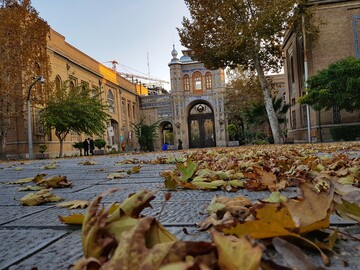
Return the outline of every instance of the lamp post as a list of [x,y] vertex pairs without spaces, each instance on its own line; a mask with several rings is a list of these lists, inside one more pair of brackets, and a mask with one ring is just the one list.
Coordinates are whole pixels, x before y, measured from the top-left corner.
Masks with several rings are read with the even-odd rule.
[[33,145],[32,136],[31,117],[30,104],[31,90],[34,85],[39,81],[44,84],[45,80],[43,76],[36,76],[38,77],[34,77],[34,81],[30,84],[28,91],[27,102],[27,115],[28,133],[28,143],[29,159],[33,159]]

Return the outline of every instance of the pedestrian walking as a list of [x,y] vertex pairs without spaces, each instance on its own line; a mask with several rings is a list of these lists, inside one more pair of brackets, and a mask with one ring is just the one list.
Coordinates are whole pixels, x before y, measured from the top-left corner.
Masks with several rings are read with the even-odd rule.
[[183,144],[182,140],[178,139],[178,150],[184,149],[183,148],[182,144]]
[[84,156],[88,156],[89,154],[89,143],[88,139],[85,139],[83,142]]
[[95,150],[94,140],[92,138],[88,138],[89,143],[90,153],[92,155],[94,155],[94,148]]

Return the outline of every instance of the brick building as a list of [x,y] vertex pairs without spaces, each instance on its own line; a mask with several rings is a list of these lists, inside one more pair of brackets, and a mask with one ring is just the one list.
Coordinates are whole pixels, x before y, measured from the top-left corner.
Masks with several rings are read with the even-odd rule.
[[[66,81],[70,81],[70,87],[84,84],[97,91],[100,91],[102,100],[108,105],[108,112],[111,117],[107,132],[101,136],[112,148],[118,149],[123,142],[128,149],[136,147],[137,142],[136,138],[132,134],[130,123],[137,121],[139,108],[139,97],[136,91],[136,85],[125,79],[118,74],[113,70],[105,66],[66,42],[65,37],[51,29],[49,36],[47,45],[49,58],[51,65],[52,72],[49,80],[55,82],[55,87],[59,87]],[[23,117],[19,117],[17,121],[7,137],[7,143],[6,150],[8,158],[28,158],[28,139],[27,119],[25,111]],[[51,157],[56,157],[59,152],[59,142],[53,131],[49,134],[45,134],[43,129],[39,122],[39,111],[41,107],[32,102],[31,113],[31,118],[33,146],[35,158],[39,151],[39,144],[46,144],[48,148],[46,152]],[[76,142],[82,141],[90,135],[84,134],[78,135],[74,133],[68,135],[64,142],[64,155],[72,155],[79,152],[72,145]],[[43,87],[38,84],[36,88]]]
[[306,105],[302,105],[298,103],[298,99],[306,93],[305,84],[305,65],[304,61],[306,56],[307,62],[308,76],[314,75],[319,71],[326,68],[332,63],[336,61],[350,56],[359,57],[360,15],[360,1],[323,0],[317,1],[308,1],[308,6],[314,8],[314,15],[313,19],[315,24],[319,25],[319,34],[317,40],[311,47],[308,41],[306,47],[306,55],[304,53],[304,39],[293,31],[289,31],[286,36],[283,46],[286,58],[285,65],[285,76],[286,100],[291,106],[287,116],[287,126],[288,136],[298,142],[308,142],[309,137],[313,142],[326,141],[331,140],[330,130],[332,127],[355,124],[360,124],[360,111],[356,111],[351,113],[333,108],[333,110],[317,112],[310,108],[310,128],[308,128],[308,115]]
[[226,146],[228,142],[224,104],[225,77],[223,69],[211,70],[206,69],[202,63],[191,59],[191,50],[182,50],[183,55],[178,59],[178,53],[174,48],[172,52],[172,58],[169,64],[171,85],[171,90],[170,94],[141,97],[141,113],[146,116],[149,123],[153,123],[158,120],[160,124],[159,135],[159,139],[156,143],[156,148],[161,150],[161,145],[166,142],[171,150],[177,148],[179,138],[183,143],[183,148],[196,148],[222,146]]

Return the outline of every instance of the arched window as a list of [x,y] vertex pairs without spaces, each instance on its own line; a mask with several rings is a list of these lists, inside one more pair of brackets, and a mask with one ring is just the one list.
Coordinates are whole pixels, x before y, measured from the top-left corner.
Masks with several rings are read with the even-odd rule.
[[114,98],[113,94],[111,90],[109,90],[107,96],[108,107],[110,112],[114,113],[115,111]]
[[58,74],[55,79],[55,88],[56,90],[60,90],[62,86],[62,83],[61,78]]
[[184,90],[185,91],[190,91],[190,79],[189,74],[188,76],[187,74],[183,76]]
[[194,73],[192,77],[193,81],[193,88],[194,93],[201,93],[203,92],[202,81],[202,76],[201,72],[198,71]]
[[213,89],[212,88],[212,76],[211,72],[206,72],[205,77],[205,86],[207,90]]
[[72,90],[75,88],[75,83],[72,79],[69,83],[69,89]]

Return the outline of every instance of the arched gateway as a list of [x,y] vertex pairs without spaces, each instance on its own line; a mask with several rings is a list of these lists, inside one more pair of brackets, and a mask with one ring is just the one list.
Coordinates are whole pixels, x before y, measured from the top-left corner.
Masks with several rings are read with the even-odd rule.
[[188,131],[189,141],[189,148],[194,148],[215,147],[216,145],[215,131],[214,118],[214,114],[212,109],[210,105],[203,103],[205,102],[201,102],[195,104],[190,108],[188,116],[188,127],[189,133]]

